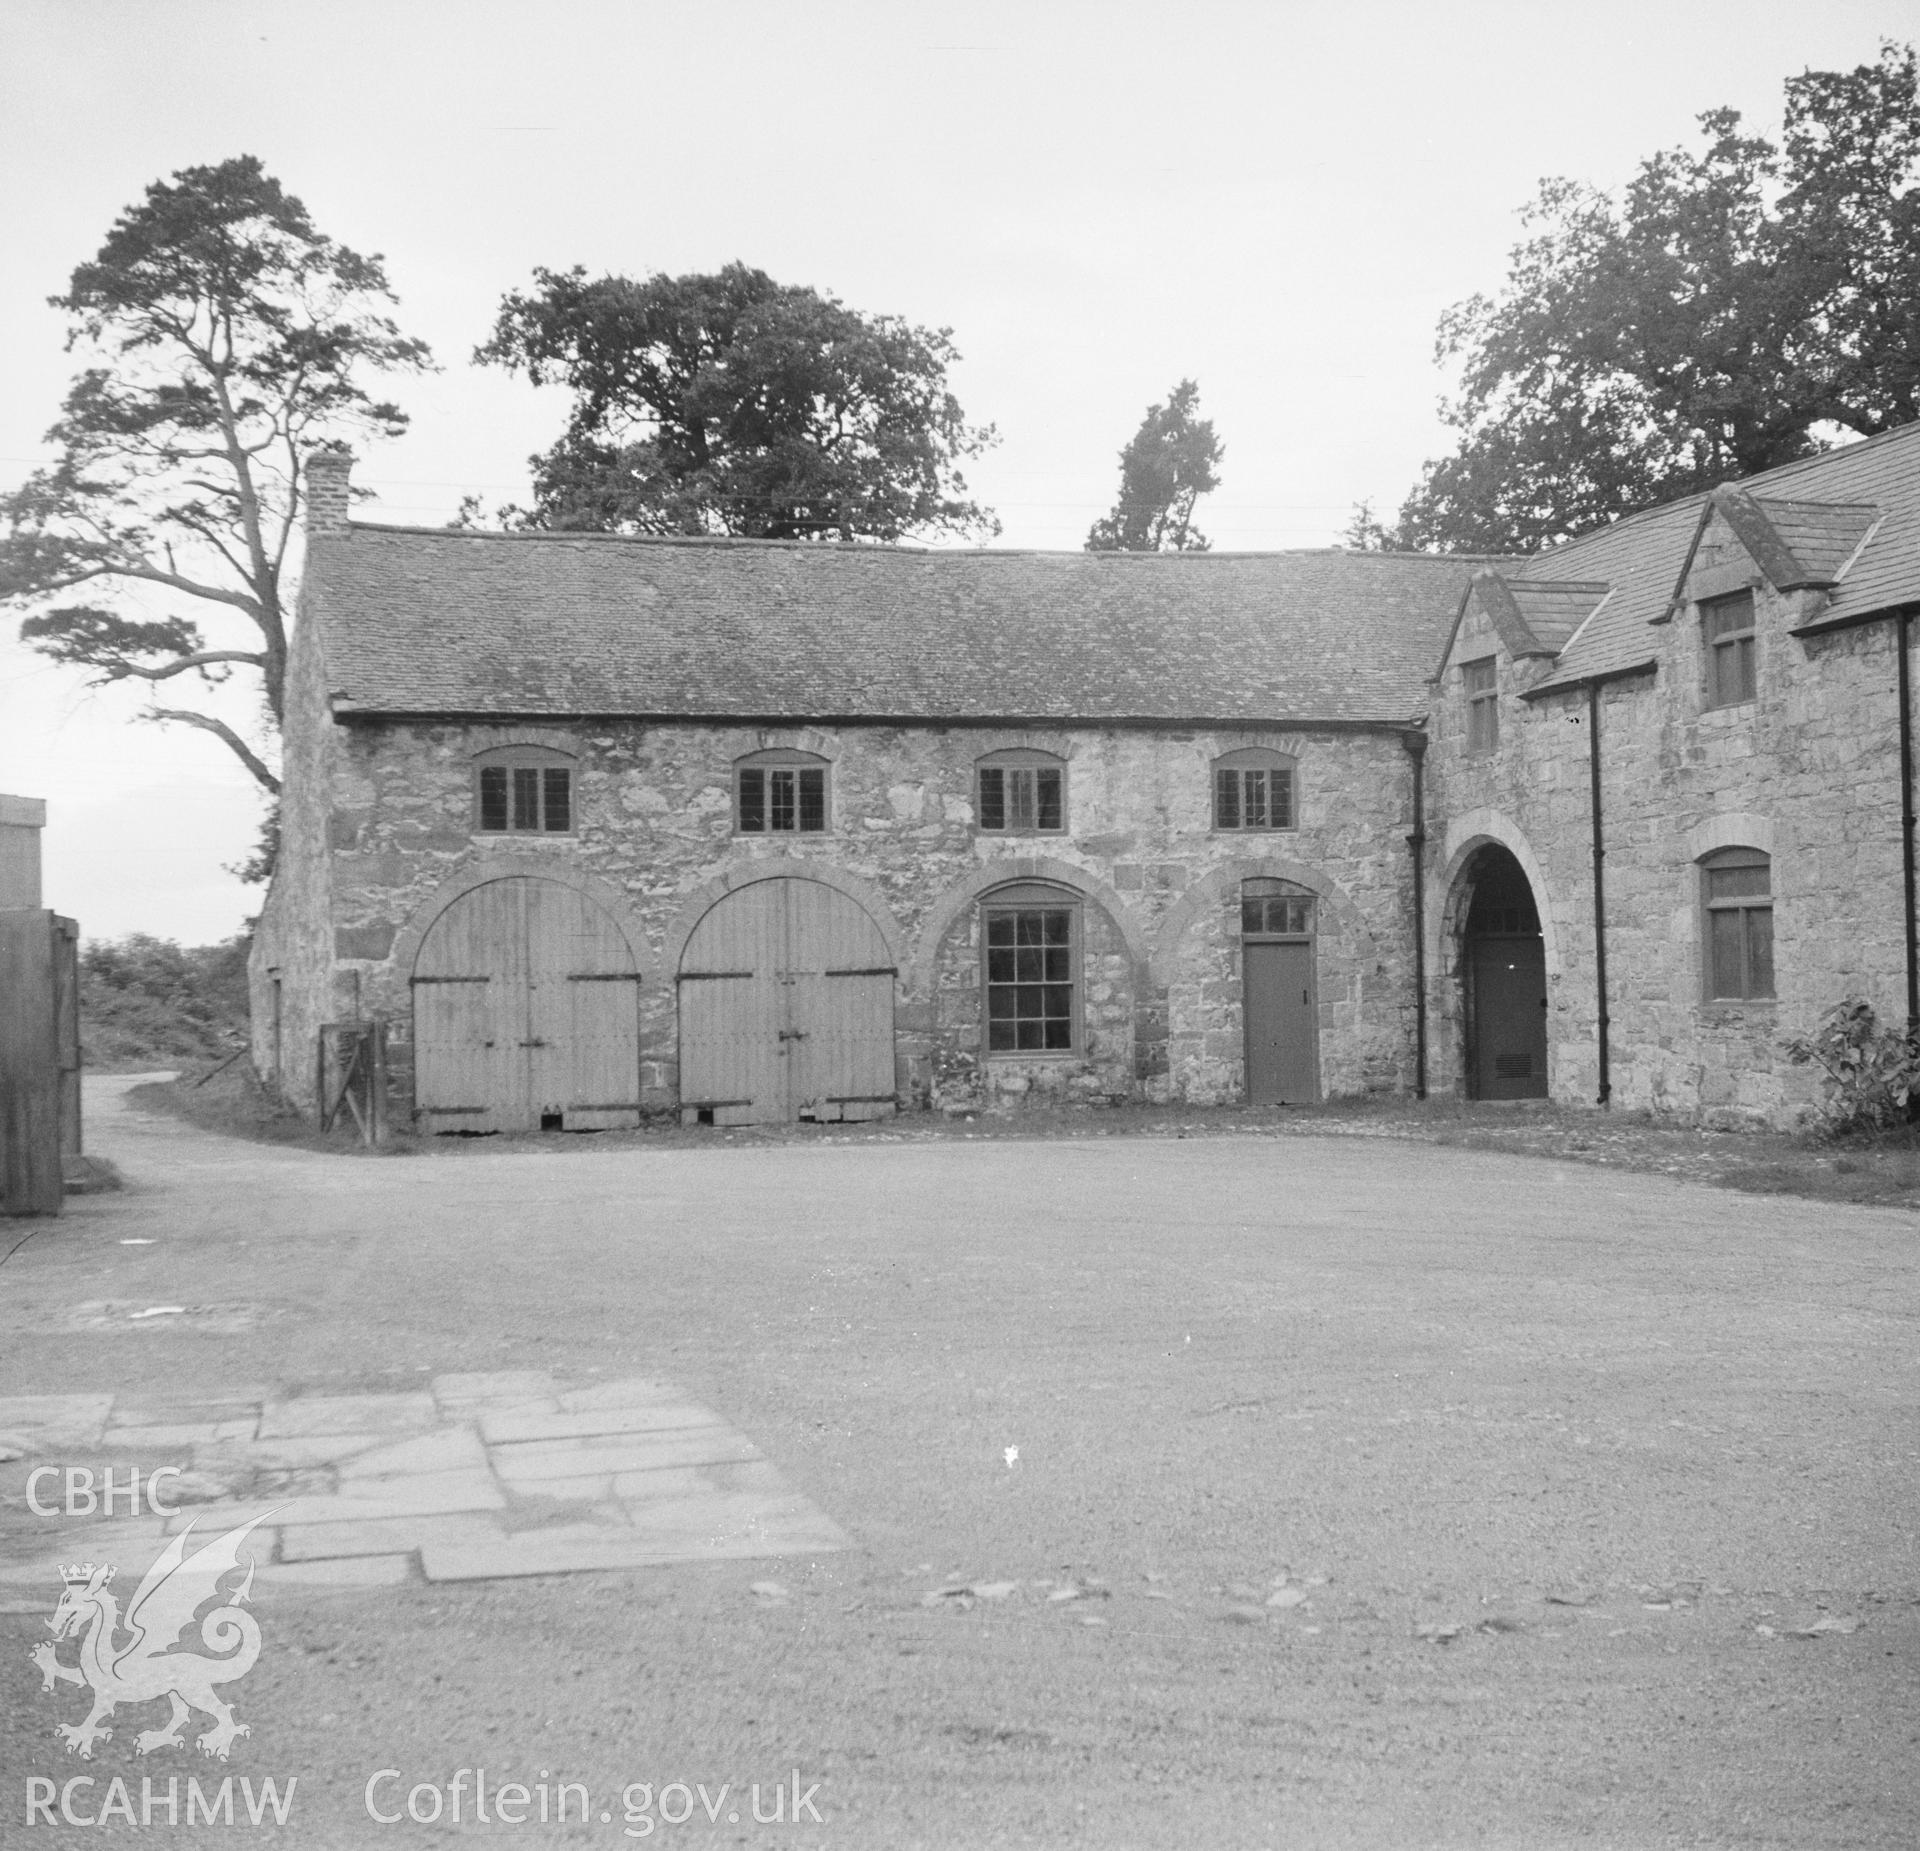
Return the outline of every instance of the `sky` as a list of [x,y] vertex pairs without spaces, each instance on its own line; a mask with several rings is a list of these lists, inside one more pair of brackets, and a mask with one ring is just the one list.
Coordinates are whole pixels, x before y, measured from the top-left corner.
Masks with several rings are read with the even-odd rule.
[[[473,492],[489,505],[527,495],[527,458],[558,435],[565,399],[471,360],[503,297],[541,266],[636,276],[714,270],[736,258],[865,310],[953,330],[957,397],[1000,441],[967,475],[1004,524],[998,546],[1076,549],[1116,495],[1118,453],[1150,405],[1191,376],[1226,449],[1221,486],[1198,514],[1218,550],[1337,545],[1359,500],[1390,512],[1447,443],[1433,333],[1446,307],[1501,285],[1523,207],[1547,175],[1618,187],[1648,153],[1693,140],[1700,112],[1731,104],[1758,130],[1776,130],[1786,76],[1871,62],[1882,40],[1920,37],[1915,0],[1698,0],[1610,5],[1416,0],[1084,5],[605,0],[0,0],[0,488],[33,469],[76,362],[49,297],[153,180],[251,152],[345,245],[384,255],[405,330],[429,341],[443,370],[400,385],[410,433],[362,452],[355,481],[378,492],[358,519],[439,525]],[[225,871],[251,848],[260,808],[252,780],[212,737],[139,722],[146,697],[124,684],[103,691],[25,649],[0,613],[0,791],[46,799],[46,899],[97,939],[138,931],[203,944],[237,932],[263,896]],[[254,726],[256,703],[235,683],[206,697],[238,725]],[[143,615],[198,614],[154,595]]]

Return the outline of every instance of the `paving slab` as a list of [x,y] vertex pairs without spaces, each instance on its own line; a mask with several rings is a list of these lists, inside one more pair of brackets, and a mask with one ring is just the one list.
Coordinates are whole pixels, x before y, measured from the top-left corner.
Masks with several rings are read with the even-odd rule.
[[777,1497],[791,1496],[791,1488],[773,1463],[759,1458],[701,1466],[671,1467],[617,1474],[612,1481],[612,1496],[629,1504],[717,1493],[738,1492]]
[[490,1548],[428,1547],[421,1550],[421,1567],[428,1582],[444,1582],[582,1572],[601,1572],[664,1566],[699,1560],[744,1559],[768,1556],[823,1553],[846,1546],[844,1540],[824,1543],[801,1539],[790,1542],[756,1537],[730,1537],[689,1547],[672,1540],[658,1544],[642,1534],[629,1540],[604,1536],[594,1541],[548,1540],[543,1548],[521,1547],[522,1536],[511,1537],[504,1546]]
[[95,1445],[108,1420],[113,1398],[105,1393],[62,1396],[27,1396],[0,1398],[0,1433],[32,1454],[54,1447],[90,1447]]
[[255,1587],[270,1589],[312,1587],[362,1588],[402,1584],[413,1578],[413,1556],[405,1553],[266,1564],[256,1570]]
[[502,1508],[506,1500],[497,1482],[487,1473],[462,1472],[428,1475],[411,1480],[365,1481],[356,1494],[306,1495],[272,1501],[203,1505],[169,1520],[169,1533],[184,1527],[189,1514],[197,1515],[203,1523],[232,1525],[260,1517],[272,1517],[280,1527],[311,1523],[352,1521],[384,1517],[422,1516]]
[[396,1443],[389,1433],[363,1433],[274,1439],[241,1443],[223,1443],[194,1448],[195,1463],[208,1469],[258,1468],[265,1470],[294,1470],[331,1465],[377,1448]]
[[627,1506],[635,1531],[655,1546],[685,1559],[702,1559],[713,1552],[735,1554],[735,1545],[754,1544],[769,1553],[789,1553],[796,1549],[839,1550],[850,1545],[845,1533],[804,1496],[769,1497],[762,1494],[715,1493],[681,1500],[659,1500]]
[[647,1378],[624,1378],[611,1382],[563,1392],[559,1398],[562,1409],[572,1412],[606,1408],[645,1405],[654,1402],[670,1402],[684,1399],[684,1395],[670,1384]]
[[537,1440],[603,1436],[721,1426],[726,1424],[719,1415],[699,1404],[681,1400],[546,1414],[520,1411],[482,1414],[479,1433],[490,1444]]
[[433,1377],[429,1388],[443,1411],[464,1413],[475,1407],[492,1404],[527,1403],[555,1397],[556,1385],[551,1375],[543,1371],[500,1371],[496,1372],[452,1372]]
[[49,1612],[59,1593],[62,1568],[75,1563],[110,1564],[116,1569],[116,1582],[131,1580],[134,1586],[165,1546],[167,1532],[164,1518],[100,1521],[56,1530],[51,1526],[23,1537],[14,1536],[5,1555],[0,1557],[0,1583],[48,1583],[52,1590],[46,1599]]
[[239,1420],[257,1421],[263,1406],[271,1397],[267,1390],[263,1389],[212,1397],[123,1395],[114,1397],[111,1424],[122,1426],[197,1426]]
[[597,1503],[611,1500],[614,1494],[614,1474],[604,1473],[506,1481],[516,1501],[537,1500],[570,1503]]
[[495,1540],[505,1532],[493,1514],[462,1513],[299,1524],[282,1529],[279,1556],[281,1563],[414,1552],[428,1542],[477,1545]]
[[463,1470],[487,1470],[488,1459],[477,1433],[469,1425],[439,1429],[412,1439],[387,1443],[349,1457],[340,1464],[340,1484],[345,1491],[352,1481]]
[[198,1424],[108,1425],[99,1443],[103,1449],[173,1449],[190,1450],[197,1446],[251,1440],[258,1418],[251,1415],[219,1422]]
[[436,1424],[440,1414],[431,1393],[423,1392],[387,1395],[307,1396],[270,1403],[264,1408],[258,1432],[261,1439],[332,1434],[391,1433],[419,1430]]
[[710,1464],[758,1458],[757,1449],[742,1435],[724,1426],[602,1440],[570,1439],[503,1444],[489,1449],[496,1470],[509,1483],[531,1483],[548,1478],[642,1471],[665,1466]]

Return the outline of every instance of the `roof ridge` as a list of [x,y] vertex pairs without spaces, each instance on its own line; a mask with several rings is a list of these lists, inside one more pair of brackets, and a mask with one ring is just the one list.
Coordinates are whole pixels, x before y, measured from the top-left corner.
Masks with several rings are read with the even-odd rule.
[[[1372,551],[1335,546],[1290,548],[1209,549],[1203,552],[1096,551],[1083,548],[968,546],[941,547],[915,543],[812,540],[725,535],[662,535],[613,533],[589,530],[500,530],[361,521],[349,521],[346,535],[398,535],[456,542],[586,542],[635,546],[725,550],[782,550],[816,556],[909,556],[930,558],[1009,559],[1052,558],[1141,562],[1193,562],[1253,559],[1326,557],[1459,568],[1484,563],[1524,560],[1528,555]],[[342,537],[337,530],[321,539]]]

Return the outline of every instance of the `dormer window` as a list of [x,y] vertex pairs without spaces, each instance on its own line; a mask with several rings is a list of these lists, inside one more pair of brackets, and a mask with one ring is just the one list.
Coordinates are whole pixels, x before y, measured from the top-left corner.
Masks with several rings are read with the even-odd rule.
[[573,767],[571,759],[559,750],[524,746],[491,749],[475,755],[475,829],[481,833],[561,834],[574,832]]
[[1490,656],[1463,664],[1461,671],[1463,693],[1466,705],[1467,729],[1466,750],[1471,753],[1491,753],[1498,745],[1498,700],[1496,659]]
[[1223,754],[1213,762],[1213,825],[1216,830],[1252,831],[1283,830],[1295,828],[1295,771],[1293,759],[1279,752],[1262,748],[1248,748]]
[[1034,750],[1009,750],[986,755],[976,767],[976,824],[981,832],[1017,834],[1065,832],[1066,825],[1066,768],[1064,762],[1050,754]]
[[1706,659],[1706,706],[1716,708],[1751,702],[1756,698],[1755,611],[1753,592],[1749,589],[1731,595],[1703,601],[1700,606]]
[[740,834],[822,834],[827,828],[827,761],[813,754],[790,750],[768,750],[749,755],[735,763],[735,828]]

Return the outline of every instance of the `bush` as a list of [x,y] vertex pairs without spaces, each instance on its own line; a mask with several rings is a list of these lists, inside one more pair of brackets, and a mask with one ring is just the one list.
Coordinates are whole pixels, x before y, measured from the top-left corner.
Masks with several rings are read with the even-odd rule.
[[189,948],[142,933],[121,940],[87,942],[80,955],[80,1012],[84,1062],[91,1068],[129,1070],[221,1059],[246,1044],[248,1029],[247,959],[250,941],[244,936],[213,946]]
[[1783,1044],[1788,1060],[1797,1065],[1818,1064],[1828,1076],[1823,1114],[1828,1130],[1838,1133],[1894,1128],[1914,1117],[1916,1100],[1920,1100],[1920,1035],[1881,1025],[1871,1005],[1861,998],[1849,998],[1829,1010],[1814,1035],[1788,1038]]

